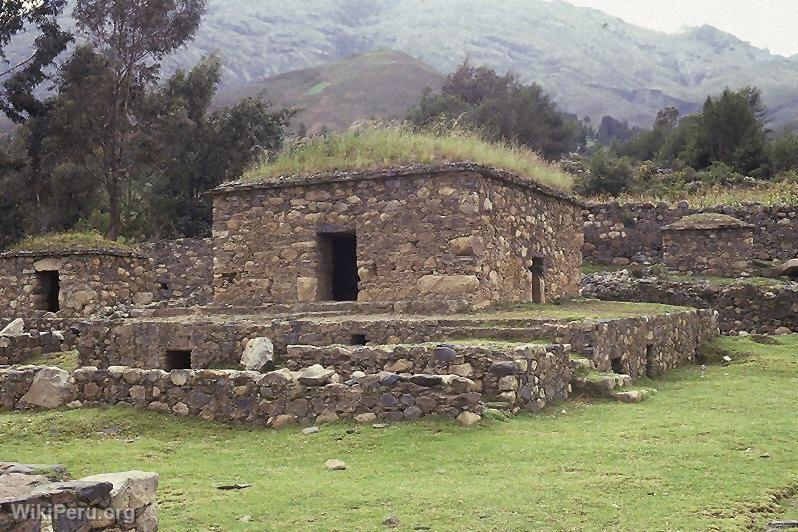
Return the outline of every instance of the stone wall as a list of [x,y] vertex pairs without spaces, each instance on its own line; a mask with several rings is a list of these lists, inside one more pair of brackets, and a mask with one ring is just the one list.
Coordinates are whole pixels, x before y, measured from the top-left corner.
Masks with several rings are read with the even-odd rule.
[[762,286],[751,283],[739,283],[724,285],[717,285],[704,281],[691,282],[671,280],[653,275],[635,277],[627,271],[617,272],[602,272],[584,277],[583,292],[586,296],[607,300],[643,302],[655,302],[674,305],[681,305],[717,311],[720,330],[727,334],[735,334],[741,331],[772,334],[782,327],[798,333],[798,283]]
[[[0,397],[4,408],[58,407],[66,404],[74,408],[86,405],[110,405],[129,406],[182,416],[197,416],[206,420],[247,423],[278,428],[291,423],[310,424],[369,414],[376,418],[389,420],[414,419],[427,415],[457,417],[464,412],[481,414],[483,406],[474,381],[457,375],[417,375],[386,372],[354,375],[344,384],[336,371],[316,366],[295,373],[286,369],[265,373],[218,370],[146,370],[116,366],[107,369],[81,368],[70,374],[61,370],[29,367],[0,370]],[[49,384],[36,394],[37,381]]]
[[135,320],[91,321],[73,324],[76,330],[75,345],[79,352],[81,365],[104,367],[119,365],[135,367],[169,369],[168,352],[190,351],[190,367],[197,369],[214,367],[237,368],[246,342],[250,338],[265,336],[274,337],[274,329],[268,322],[262,325],[245,320],[217,321],[198,319],[190,321],[175,320],[149,321]]
[[603,372],[613,371],[635,377],[660,375],[686,362],[693,360],[703,344],[718,334],[718,328],[714,311],[710,310],[686,310],[658,315],[573,322],[558,322],[530,324],[522,328],[461,326],[450,330],[449,334],[459,338],[493,338],[501,340],[527,341],[533,339],[547,338],[559,344],[569,344],[573,352],[589,358],[594,369]]
[[523,408],[529,410],[538,410],[550,402],[564,401],[568,399],[572,374],[570,364],[570,345],[527,345],[509,346],[505,348],[472,346],[427,344],[422,345],[372,346],[328,346],[322,347],[302,345],[288,346],[286,364],[289,369],[296,369],[314,364],[334,368],[346,379],[355,372],[372,372],[389,371],[402,373],[453,374],[468,378],[475,382],[475,390],[480,391],[485,401],[506,403],[504,409]]
[[186,238],[182,239],[150,242],[139,245],[140,251],[149,258],[150,264],[148,274],[150,274],[155,301],[171,301],[187,306],[209,304],[213,298],[213,245],[211,239]]
[[6,336],[0,334],[0,366],[5,365],[17,364],[25,361],[33,357],[37,357],[44,354],[60,352],[66,350],[65,338],[63,334],[57,331],[39,331],[33,330],[22,334]]
[[752,272],[753,228],[729,228],[684,230],[663,230],[663,264],[683,272],[698,272],[708,275],[729,277]]
[[48,309],[47,300],[47,281],[42,278],[43,272],[58,271],[58,299],[60,316],[86,316],[106,312],[119,305],[129,305],[135,303],[147,303],[153,299],[150,281],[147,275],[148,263],[145,257],[133,253],[118,251],[98,251],[92,252],[50,254],[44,253],[17,252],[0,255],[0,316],[13,318]]
[[693,209],[684,204],[672,207],[664,203],[625,204],[609,203],[592,205],[587,211],[584,226],[584,240],[583,253],[585,261],[603,264],[637,262],[659,263],[662,259],[662,228],[688,215],[704,212],[714,212],[732,216],[754,226],[753,258],[761,260],[778,260],[783,261],[798,257],[798,206],[781,206],[767,207],[760,205],[748,205],[733,207],[719,207],[704,209]]
[[138,471],[97,475],[72,481],[64,467],[57,465],[25,464],[9,462],[0,462],[0,529],[16,532],[48,530],[55,532],[98,530],[118,531],[123,530],[138,530],[144,532],[154,532],[158,530],[158,518],[157,489],[159,478],[157,474]]
[[416,299],[466,299],[477,305],[495,301],[531,301],[532,275],[529,270],[539,258],[549,299],[577,295],[581,261],[581,206],[563,195],[500,172],[475,165],[447,165],[378,173],[320,177],[310,181],[263,185],[241,185],[219,189],[214,198],[215,302],[227,305],[258,306],[268,303],[290,303],[329,299],[329,273],[324,267],[327,244],[319,234],[357,234],[358,301],[402,301]]

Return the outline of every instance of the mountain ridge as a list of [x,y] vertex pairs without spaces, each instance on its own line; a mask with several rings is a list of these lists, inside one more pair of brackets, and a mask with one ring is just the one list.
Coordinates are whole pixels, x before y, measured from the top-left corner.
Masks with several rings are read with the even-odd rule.
[[598,120],[606,113],[635,125],[650,126],[658,109],[673,104],[685,114],[697,110],[708,95],[753,84],[761,88],[775,125],[798,120],[798,56],[780,57],[706,24],[673,35],[642,28],[592,8],[575,6],[561,0],[434,0],[293,0],[290,4],[276,0],[209,0],[207,13],[191,46],[166,60],[164,73],[195,64],[203,55],[216,52],[223,58],[223,92],[283,73],[322,66],[355,55],[387,48],[421,60],[442,74],[450,72],[467,57],[475,64],[486,64],[499,72],[514,71],[525,82],[537,82],[567,111]]

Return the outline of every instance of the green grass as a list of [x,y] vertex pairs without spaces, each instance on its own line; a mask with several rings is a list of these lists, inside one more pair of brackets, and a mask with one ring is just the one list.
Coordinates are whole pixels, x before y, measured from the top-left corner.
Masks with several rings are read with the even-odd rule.
[[366,126],[337,135],[328,135],[317,137],[287,148],[273,159],[264,161],[246,172],[242,179],[247,182],[258,182],[281,176],[318,173],[337,170],[350,171],[373,169],[402,165],[471,161],[503,169],[556,188],[570,191],[572,184],[572,177],[557,166],[547,162],[534,152],[526,148],[505,143],[488,143],[475,134],[463,131],[453,130],[439,133],[430,131],[420,132],[401,125],[388,126]]
[[[307,437],[292,429],[279,432],[234,427],[119,408],[33,413],[0,413],[0,455],[6,460],[65,463],[76,475],[137,469],[160,472],[159,504],[164,531],[332,530],[378,530],[388,514],[399,516],[402,531],[425,525],[435,530],[761,530],[768,519],[798,517],[794,501],[773,497],[798,488],[798,415],[798,336],[778,337],[781,345],[767,346],[738,338],[723,338],[718,345],[730,351],[735,363],[701,368],[690,365],[649,384],[660,392],[642,404],[628,405],[603,401],[565,404],[536,416],[524,415],[463,430],[450,421],[434,420],[400,424],[380,430],[341,423],[322,427],[322,433]],[[350,467],[344,472],[325,471],[324,460],[342,458]],[[255,484],[242,491],[218,491],[214,486],[239,482]],[[249,524],[238,520],[243,515],[253,516]]]
[[663,304],[590,300],[574,300],[557,304],[550,304],[542,305],[530,303],[526,304],[509,304],[503,307],[501,312],[489,316],[496,319],[511,318],[545,319],[573,321],[585,319],[598,319],[634,317],[658,315],[688,310],[687,308]]
[[79,351],[69,351],[45,354],[24,360],[20,365],[32,365],[56,367],[69,371],[73,371],[79,367]]
[[111,241],[104,236],[97,232],[63,232],[29,236],[19,242],[11,246],[11,251],[55,251],[81,249],[85,250],[102,249],[120,249],[129,250],[133,248],[129,245],[118,241]]
[[306,96],[312,96],[320,94],[328,87],[331,86],[329,82],[325,81],[318,83],[312,87],[306,92]]
[[688,191],[675,191],[666,195],[630,194],[624,194],[618,197],[608,197],[594,198],[598,201],[618,201],[622,203],[655,202],[663,202],[674,204],[680,201],[687,201],[692,208],[706,208],[720,205],[733,206],[738,206],[748,203],[759,203],[766,206],[783,205],[798,205],[798,182],[786,180],[766,183],[756,187],[746,188],[736,188],[732,186],[717,185],[703,190],[697,193]]

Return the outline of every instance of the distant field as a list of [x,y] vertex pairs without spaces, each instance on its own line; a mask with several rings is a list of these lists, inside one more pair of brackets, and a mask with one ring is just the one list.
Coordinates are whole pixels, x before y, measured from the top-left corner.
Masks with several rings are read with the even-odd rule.
[[[303,437],[296,428],[279,432],[233,427],[118,408],[61,412],[0,414],[0,457],[5,460],[65,463],[76,475],[132,469],[154,470],[161,474],[159,498],[163,531],[379,530],[388,514],[398,516],[401,530],[749,530],[760,530],[771,518],[798,518],[798,449],[794,443],[798,429],[798,336],[779,337],[780,345],[760,345],[748,339],[723,338],[718,345],[730,351],[734,362],[728,366],[710,365],[703,376],[700,367],[688,366],[660,380],[640,382],[660,392],[637,406],[600,401],[568,403],[534,416],[520,416],[463,430],[448,420],[430,420],[376,429],[342,423],[323,427],[321,433]],[[323,463],[330,458],[344,459],[349,470],[328,472]],[[214,486],[239,482],[254,484],[243,491],[219,491]]]

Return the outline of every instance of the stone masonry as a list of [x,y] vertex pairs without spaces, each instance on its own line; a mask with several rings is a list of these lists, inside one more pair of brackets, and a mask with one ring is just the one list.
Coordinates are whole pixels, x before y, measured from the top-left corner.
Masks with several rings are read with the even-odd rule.
[[581,205],[569,196],[517,176],[479,165],[462,163],[371,172],[298,177],[274,182],[229,184],[214,191],[214,275],[215,303],[224,305],[255,306],[267,304],[331,300],[328,238],[347,235],[356,241],[357,301],[398,301],[418,299],[466,299],[477,306],[499,301],[532,301],[535,282],[548,300],[578,295],[581,261]]
[[156,495],[159,479],[156,473],[136,471],[96,475],[77,480],[71,480],[65,468],[59,465],[24,464],[9,462],[0,462],[0,530],[15,532],[47,530],[54,532],[70,532],[91,530],[157,532],[159,525]]
[[63,316],[85,316],[102,313],[104,309],[123,304],[145,304],[153,300],[151,287],[147,274],[148,262],[144,256],[138,253],[125,250],[76,250],[55,252],[9,252],[0,256],[0,317],[26,316],[36,312],[58,311]]
[[733,276],[745,273],[751,273],[754,228],[732,217],[724,215],[711,215],[708,221],[705,214],[684,217],[678,221],[663,228],[663,264],[683,272],[692,272],[718,276]]
[[591,205],[586,212],[584,227],[585,244],[583,248],[585,261],[603,264],[616,263],[620,264],[637,263],[660,263],[662,258],[663,227],[689,215],[705,212],[726,214],[754,227],[752,258],[766,261],[775,260],[784,261],[798,257],[798,208],[794,206],[767,206],[752,204],[732,207],[720,206],[704,209],[691,208],[683,202],[673,207],[665,203],[633,203],[620,205],[616,202]]

